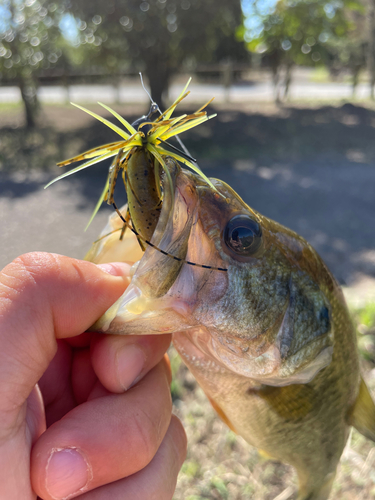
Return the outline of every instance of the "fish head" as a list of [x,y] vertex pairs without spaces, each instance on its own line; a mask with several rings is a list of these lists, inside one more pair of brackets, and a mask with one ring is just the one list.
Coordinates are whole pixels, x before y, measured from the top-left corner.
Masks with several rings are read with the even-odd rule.
[[323,368],[329,364],[332,358],[334,337],[331,306],[328,297],[333,278],[317,254],[304,239],[292,231],[251,209],[232,188],[222,181],[211,178],[213,188],[197,175],[180,167],[172,160],[168,162],[171,181],[163,181],[164,200],[160,216],[150,243],[141,259],[135,265],[131,283],[125,293],[94,326],[95,331],[119,334],[150,334],[173,333],[176,346],[187,362],[211,365],[257,381],[262,384],[279,386],[308,382]]

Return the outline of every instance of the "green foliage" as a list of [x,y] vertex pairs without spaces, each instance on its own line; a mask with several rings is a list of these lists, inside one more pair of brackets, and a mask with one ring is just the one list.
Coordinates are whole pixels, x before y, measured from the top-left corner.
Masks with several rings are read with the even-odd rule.
[[1,18],[0,27],[0,80],[14,81],[20,88],[25,107],[27,122],[29,126],[33,126],[35,122],[35,116],[38,106],[36,91],[37,87],[37,78],[41,70],[46,70],[56,65],[63,54],[61,47],[63,43],[59,25],[65,9],[50,0],[3,0],[0,13]]
[[55,2],[48,0],[28,0],[24,1],[10,0],[3,0],[3,18],[0,28],[0,78],[15,79],[19,77],[26,78],[31,76],[41,69],[48,69],[56,64],[62,54],[62,50],[58,48],[57,42],[61,35],[59,23],[64,12],[63,8],[57,6]]
[[160,105],[163,92],[167,89],[170,77],[183,67],[193,70],[198,63],[219,62],[229,58],[236,61],[248,58],[243,42],[236,39],[236,30],[242,23],[242,12],[239,0],[231,2],[224,0],[159,0],[153,1],[125,0],[76,0],[71,6],[76,18],[79,33],[77,43],[84,46],[91,45],[91,57],[81,63],[95,65],[110,72],[118,73],[130,67],[145,72],[150,82],[153,97]]
[[[342,69],[347,69],[353,74],[353,90],[357,84],[359,72],[365,65],[366,30],[364,24],[364,6],[357,0],[279,0],[273,12],[264,16],[262,20],[263,24],[259,34],[248,41],[248,51],[262,54],[262,59],[271,67],[276,93],[276,100],[280,100],[280,91],[279,87],[281,82],[280,69],[285,67],[284,88],[284,97],[287,96],[291,78],[291,68],[295,65],[313,66],[318,65],[326,65],[329,69],[331,74],[335,75]],[[245,32],[244,37],[249,35]]]
[[352,310],[352,314],[358,331],[357,338],[359,351],[362,358],[374,365],[375,363],[375,303],[370,302],[359,308]]
[[363,307],[355,311],[355,316],[357,320],[357,321],[360,325],[364,325],[367,329],[375,329],[375,303],[369,302]]
[[192,478],[199,478],[201,475],[201,466],[197,461],[193,459],[194,460],[186,460],[183,465],[182,468],[182,473]]
[[171,388],[171,395],[173,401],[182,397],[183,389],[180,378],[178,377],[178,373],[180,369],[181,365],[181,358],[175,350],[170,349],[169,353],[168,353],[171,366],[172,377]]
[[226,442],[229,446],[229,448],[233,448],[236,443],[237,443],[238,437],[233,431],[229,430],[226,436]]
[[214,476],[211,480],[211,484],[218,492],[223,500],[227,500],[229,496],[229,493],[226,485],[224,481],[218,476]]
[[[64,75],[73,67],[79,67],[80,72],[118,75],[130,69],[145,72],[148,77],[154,99],[163,107],[162,96],[167,89],[171,76],[182,68],[192,71],[201,63],[247,60],[248,54],[242,40],[238,39],[236,31],[242,24],[242,14],[240,0],[229,2],[225,0],[158,0],[148,2],[144,0],[75,0],[3,0],[0,4],[0,80],[12,81],[20,86],[25,105],[29,126],[34,124],[37,107],[37,82],[40,74],[58,65]],[[69,40],[64,39],[60,30],[63,25],[69,29]]]
[[254,486],[250,483],[243,485],[242,491],[243,495],[245,495],[247,499],[247,497],[252,498],[254,494]]
[[346,39],[357,26],[347,13],[351,9],[362,10],[362,5],[351,0],[347,2],[335,2],[324,0],[279,0],[274,11],[270,15],[264,17],[262,34],[257,38],[251,41],[247,47],[252,51],[266,51],[269,56],[291,64],[308,65],[327,62],[331,56],[329,45],[338,41]]

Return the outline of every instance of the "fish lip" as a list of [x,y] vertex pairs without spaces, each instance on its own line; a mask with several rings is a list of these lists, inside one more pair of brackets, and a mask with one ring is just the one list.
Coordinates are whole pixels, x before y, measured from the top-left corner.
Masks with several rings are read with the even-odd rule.
[[191,328],[190,324],[186,323],[185,318],[188,317],[188,311],[179,303],[177,307],[172,298],[160,300],[148,299],[137,286],[131,283],[126,291],[104,315],[93,325],[92,330],[103,333],[130,335],[144,335],[147,330],[147,335],[158,334],[170,334],[182,328]]

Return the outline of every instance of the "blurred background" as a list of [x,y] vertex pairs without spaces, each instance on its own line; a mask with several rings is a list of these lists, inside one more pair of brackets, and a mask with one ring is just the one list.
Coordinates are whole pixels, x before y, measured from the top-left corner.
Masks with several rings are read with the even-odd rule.
[[[103,116],[110,117],[96,102],[103,101],[132,122],[149,110],[149,100],[137,76],[141,70],[147,87],[162,110],[180,93],[188,78],[193,77],[188,98],[180,105],[180,112],[193,111],[215,95],[215,101],[209,108],[219,116],[183,135],[184,142],[207,175],[225,180],[254,208],[300,233],[318,250],[344,288],[356,324],[364,371],[370,387],[375,390],[375,191],[375,0],[153,0],[151,0],[0,0],[0,232],[2,244],[0,268],[22,253],[38,249],[82,258],[111,213],[104,206],[86,234],[84,229],[105,182],[108,165],[95,166],[43,190],[44,185],[61,172],[54,164],[85,150],[115,140],[113,131],[68,103],[80,103]],[[232,433],[217,419],[200,389],[172,349],[171,354],[174,377],[172,389],[176,413],[183,419],[191,447],[180,477],[174,500],[225,499],[285,500],[296,497],[296,477],[290,467],[262,459],[257,452]],[[333,499],[375,499],[375,447],[354,431],[334,485]]]

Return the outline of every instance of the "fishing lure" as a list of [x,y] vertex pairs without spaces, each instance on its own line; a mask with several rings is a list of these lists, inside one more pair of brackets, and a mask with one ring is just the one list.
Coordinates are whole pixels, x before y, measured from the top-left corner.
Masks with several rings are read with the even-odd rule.
[[[104,188],[86,227],[88,228],[103,202],[112,205],[124,224],[120,239],[127,227],[136,235],[141,248],[145,250],[143,242],[174,259],[192,265],[208,269],[226,271],[226,269],[203,265],[181,259],[164,251],[150,242],[160,212],[163,195],[161,191],[160,168],[164,171],[171,189],[173,184],[170,173],[165,161],[165,156],[169,156],[189,167],[200,176],[216,191],[215,187],[200,169],[177,135],[216,116],[216,114],[208,115],[204,109],[212,102],[213,98],[195,112],[191,114],[184,114],[174,118],[171,117],[176,107],[190,92],[186,91],[191,79],[187,83],[182,92],[168,109],[162,113],[159,107],[151,98],[144,86],[141,75],[142,84],[150,98],[151,102],[149,113],[141,117],[131,124],[111,108],[102,103],[98,103],[115,117],[124,126],[125,130],[93,112],[76,104],[72,104],[102,122],[121,136],[122,140],[97,147],[57,164],[60,168],[82,160],[89,160],[84,163],[59,176],[46,185],[45,189],[57,181],[109,158],[114,157],[107,178]],[[142,227],[146,227],[147,235],[140,233],[135,222],[128,211],[124,219],[114,200],[114,192],[118,176],[121,171],[129,202],[133,198],[139,205],[148,204],[140,213],[145,214]],[[174,136],[182,148],[181,150],[172,145],[167,140]],[[149,179],[139,179],[141,169]],[[138,193],[145,190],[142,202]],[[154,121],[152,117],[156,113],[160,114]],[[134,181],[138,183],[135,189],[133,185]]]

